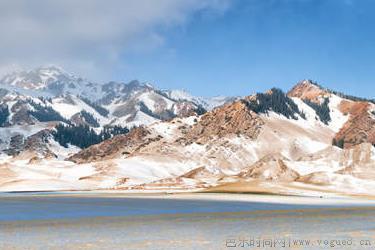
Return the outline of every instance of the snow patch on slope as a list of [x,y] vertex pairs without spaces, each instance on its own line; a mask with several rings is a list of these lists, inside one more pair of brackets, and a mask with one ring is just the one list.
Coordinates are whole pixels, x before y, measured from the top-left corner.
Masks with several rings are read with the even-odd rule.
[[148,115],[145,113],[141,111],[138,111],[136,114],[135,119],[134,117],[133,121],[127,123],[126,125],[129,127],[134,127],[144,125],[149,125],[155,122],[159,121],[159,120],[153,117]]
[[316,111],[299,98],[295,97],[292,97],[293,102],[298,106],[299,110],[303,112],[305,114],[306,120],[311,125],[315,125],[316,123],[320,122],[316,114]]
[[97,119],[100,125],[103,126],[109,123],[111,121],[107,118],[101,115],[93,108],[87,104],[79,98],[75,96],[67,95],[69,96],[66,96],[55,98],[52,101],[51,107],[59,113],[60,113],[60,115],[66,119],[69,119],[74,115],[82,111],[85,111],[93,115],[94,118]]
[[331,95],[331,96],[329,99],[329,107],[330,111],[331,121],[328,126],[335,132],[337,133],[349,119],[349,115],[345,115],[340,111],[339,106],[343,99],[335,95]]
[[52,105],[51,105],[53,109],[57,111],[60,115],[66,119],[70,119],[73,115],[82,111],[84,109],[75,103],[68,103],[65,98],[61,97],[62,98],[57,98],[53,99]]

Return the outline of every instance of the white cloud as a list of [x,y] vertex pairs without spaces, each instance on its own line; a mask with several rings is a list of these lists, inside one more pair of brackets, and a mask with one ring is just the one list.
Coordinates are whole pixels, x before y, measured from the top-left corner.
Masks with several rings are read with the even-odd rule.
[[229,0],[93,0],[16,0],[2,0],[0,4],[0,68],[8,70],[11,65],[23,66],[28,68],[45,64],[58,64],[70,70],[96,77],[110,73],[111,68],[120,67],[119,55],[123,54],[128,48],[145,50],[154,48],[163,44],[165,38],[158,31],[159,27],[172,27],[185,24],[191,15],[198,11],[204,11],[223,12],[229,5]]

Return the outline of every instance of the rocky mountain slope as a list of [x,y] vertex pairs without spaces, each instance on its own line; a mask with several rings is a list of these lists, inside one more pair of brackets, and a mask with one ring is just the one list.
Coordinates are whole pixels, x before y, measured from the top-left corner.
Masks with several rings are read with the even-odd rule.
[[[375,144],[375,101],[349,96],[331,91],[309,81],[303,81],[292,89],[287,95],[291,97],[296,97],[304,101],[315,109],[322,111],[322,105],[327,105],[331,100],[331,96],[335,96],[344,98],[340,102],[337,111],[348,116],[348,119],[342,127],[341,125],[334,138],[335,144],[344,147],[349,147],[360,144],[364,142]],[[311,103],[315,104],[317,105],[311,105]]]
[[[307,194],[318,195],[331,193],[360,194],[372,195],[372,191],[375,186],[375,150],[373,138],[374,120],[374,101],[347,96],[324,88],[310,81],[306,80],[299,83],[287,93],[275,88],[268,91],[237,99],[202,114],[195,112],[187,112],[183,115],[177,115],[170,119],[158,119],[142,126],[133,129],[127,134],[115,136],[82,150],[72,147],[65,148],[54,141],[46,130],[32,130],[32,126],[40,126],[41,122],[37,121],[34,125],[13,125],[0,129],[9,130],[31,129],[22,140],[22,147],[18,149],[19,153],[8,156],[3,154],[0,165],[7,177],[0,178],[0,190],[26,190],[99,189],[168,191],[169,190],[200,190],[234,192],[261,192],[291,194]],[[167,103],[161,110],[175,100],[171,94],[161,93],[150,86],[135,84],[117,86],[113,83],[112,89],[116,89],[102,104],[113,116],[114,110],[126,113],[131,104],[120,104],[132,99],[123,95],[115,96],[124,88],[139,89],[130,95],[141,101],[147,95],[159,94]],[[163,101],[157,101],[152,104],[146,103],[155,115],[158,111],[155,105]],[[106,123],[110,116],[96,116],[100,124]],[[51,108],[61,103],[58,99],[52,98]],[[180,98],[179,104],[186,102],[198,105],[190,100]],[[79,102],[78,97],[70,95],[73,102]],[[62,117],[68,120],[75,111]],[[45,122],[43,126],[53,126],[52,122]]]

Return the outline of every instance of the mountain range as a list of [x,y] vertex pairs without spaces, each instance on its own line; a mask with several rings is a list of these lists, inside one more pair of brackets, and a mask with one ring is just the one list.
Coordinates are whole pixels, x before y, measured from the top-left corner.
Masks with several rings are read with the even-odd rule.
[[266,92],[242,97],[217,97],[209,98],[197,97],[180,90],[160,90],[147,83],[132,81],[128,83],[115,82],[97,83],[72,75],[57,67],[42,67],[31,71],[10,73],[0,80],[0,169],[0,191],[61,190],[92,190],[105,189],[131,191],[174,191],[251,192],[293,194],[336,194],[371,195],[375,184],[375,100],[356,97],[325,88],[310,80],[302,80],[286,93],[275,87]]

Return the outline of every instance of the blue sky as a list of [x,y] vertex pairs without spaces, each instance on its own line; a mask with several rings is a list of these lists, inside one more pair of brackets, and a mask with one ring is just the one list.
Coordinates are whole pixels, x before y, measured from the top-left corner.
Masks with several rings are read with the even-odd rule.
[[196,95],[210,96],[219,95],[245,95],[266,90],[274,86],[287,90],[301,79],[312,79],[327,87],[355,95],[374,98],[375,1],[371,0],[157,0],[57,0],[53,1],[45,0],[5,0],[0,2],[0,31],[2,35],[0,42],[0,75],[14,68],[31,68],[47,64],[56,64],[72,72],[96,81],[122,80],[126,81],[134,79],[151,82],[161,88],[176,88],[185,89]]
[[203,12],[195,13],[186,25],[168,30],[164,33],[165,39],[164,45],[148,53],[129,53],[123,56],[131,66],[123,73],[125,77],[135,77],[156,82],[158,86],[166,88],[184,88],[198,95],[245,95],[257,91],[263,91],[273,86],[287,90],[298,81],[306,78],[315,80],[325,86],[359,96],[374,97],[375,69],[374,55],[375,49],[375,1],[313,0],[239,0],[233,2],[229,9],[219,15],[213,16]]

